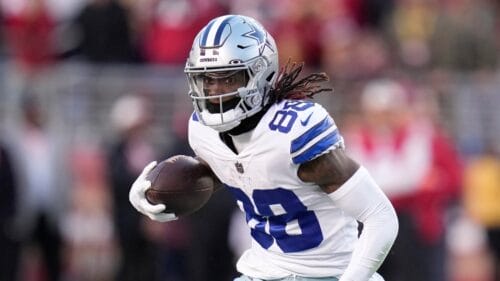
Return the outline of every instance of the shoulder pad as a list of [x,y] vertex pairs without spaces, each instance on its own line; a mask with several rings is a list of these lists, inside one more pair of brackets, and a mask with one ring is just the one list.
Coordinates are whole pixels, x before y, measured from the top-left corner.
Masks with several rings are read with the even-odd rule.
[[289,133],[290,141],[290,153],[294,164],[301,164],[309,161],[315,158],[329,150],[333,147],[343,143],[343,140],[333,119],[325,109],[319,104],[311,102],[297,101],[286,101],[282,107],[282,110],[292,110],[296,112],[296,120],[294,121]]

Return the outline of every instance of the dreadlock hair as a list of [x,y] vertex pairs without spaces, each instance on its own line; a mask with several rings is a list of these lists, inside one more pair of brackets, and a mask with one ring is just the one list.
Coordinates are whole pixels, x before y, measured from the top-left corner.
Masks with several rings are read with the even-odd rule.
[[278,103],[285,99],[290,99],[297,100],[309,98],[312,99],[314,95],[323,92],[332,92],[333,88],[322,88],[318,83],[327,81],[330,79],[325,72],[311,74],[297,81],[295,81],[303,69],[304,63],[298,63],[289,61],[281,69],[274,87],[270,90],[271,103]]

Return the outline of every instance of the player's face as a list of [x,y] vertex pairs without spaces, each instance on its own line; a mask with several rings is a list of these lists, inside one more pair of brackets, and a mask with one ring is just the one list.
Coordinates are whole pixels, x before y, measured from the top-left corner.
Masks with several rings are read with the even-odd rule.
[[[205,95],[210,96],[216,96],[229,93],[236,92],[238,88],[245,87],[248,81],[246,73],[243,69],[239,71],[234,71],[214,72],[208,73],[203,75],[203,88]],[[231,99],[235,98],[235,96],[230,95],[221,98],[217,98],[209,99],[209,102],[217,104],[227,101]]]

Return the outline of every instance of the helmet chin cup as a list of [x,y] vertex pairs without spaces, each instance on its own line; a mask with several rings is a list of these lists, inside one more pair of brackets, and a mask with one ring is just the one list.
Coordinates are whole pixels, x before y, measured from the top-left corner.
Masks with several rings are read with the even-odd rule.
[[[261,110],[269,101],[268,93],[278,76],[278,54],[276,45],[274,40],[261,24],[252,18],[239,15],[227,15],[213,19],[200,31],[194,40],[185,68],[190,88],[190,95],[195,109],[202,123],[218,131],[227,131],[239,125],[243,119],[250,117]],[[220,77],[216,74],[244,70],[248,78],[247,86],[238,88],[235,92],[209,96],[213,99],[227,100],[227,95],[234,95],[240,98],[238,104],[232,109],[215,112],[214,107],[209,112],[205,103],[209,100],[203,88],[203,79],[199,78],[204,76]]]
[[[219,132],[223,132],[228,131],[238,126],[242,121],[234,118],[235,115],[239,115],[236,113],[237,109],[231,109],[226,112],[214,114],[209,112],[206,110],[201,112],[197,112],[201,122],[206,125]],[[224,119],[226,118],[234,121],[225,122]]]

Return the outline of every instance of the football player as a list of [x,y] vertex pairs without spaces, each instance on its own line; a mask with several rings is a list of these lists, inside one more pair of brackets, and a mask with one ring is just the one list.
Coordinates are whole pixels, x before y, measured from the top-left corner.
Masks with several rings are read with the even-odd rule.
[[[306,98],[328,89],[320,88],[317,83],[327,80],[327,75],[319,73],[297,79],[303,65],[287,65],[279,71],[277,47],[271,35],[254,19],[239,15],[228,15],[212,19],[196,36],[185,67],[194,109],[189,125],[189,142],[196,155],[208,165],[223,185],[233,193],[241,210],[245,213],[253,245],[238,259],[237,268],[242,275],[235,280],[338,280],[345,281],[384,280],[376,272],[391,248],[398,231],[398,221],[392,205],[374,181],[367,170],[346,155],[342,136],[333,119],[322,106]],[[138,211],[157,221],[176,220],[176,214],[162,212],[165,208],[163,204],[151,205],[145,198],[145,190],[152,184],[140,176],[130,189],[130,201]],[[153,162],[144,169],[143,175],[147,174],[157,163]],[[362,234],[358,236],[358,221],[363,224]]]

